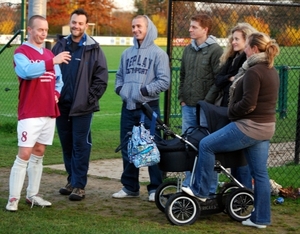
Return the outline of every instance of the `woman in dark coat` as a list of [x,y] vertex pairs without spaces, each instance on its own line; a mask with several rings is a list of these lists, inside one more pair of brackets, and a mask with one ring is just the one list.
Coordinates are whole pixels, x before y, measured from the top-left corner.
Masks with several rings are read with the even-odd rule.
[[[238,23],[231,31],[231,33],[228,39],[228,44],[226,49],[220,59],[221,68],[220,73],[216,77],[215,83],[217,87],[221,88],[223,92],[223,97],[221,101],[220,106],[228,107],[229,89],[236,74],[237,74],[239,69],[246,60],[246,55],[244,51],[246,44],[246,40],[249,35],[258,31],[249,24],[247,23]],[[248,165],[231,169],[231,174],[240,182],[245,186],[250,189],[252,189],[252,178],[250,174]]]

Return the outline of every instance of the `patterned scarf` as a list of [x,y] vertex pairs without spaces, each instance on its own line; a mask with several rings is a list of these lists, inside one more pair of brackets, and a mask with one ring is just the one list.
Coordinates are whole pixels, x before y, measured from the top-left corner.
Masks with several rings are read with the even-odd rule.
[[235,76],[234,80],[231,86],[230,85],[229,96],[229,106],[231,106],[232,102],[232,98],[234,94],[237,83],[244,77],[244,75],[248,69],[256,64],[261,63],[267,63],[267,58],[265,52],[261,53],[254,54],[247,59],[243,64],[241,68],[240,68],[238,72]]

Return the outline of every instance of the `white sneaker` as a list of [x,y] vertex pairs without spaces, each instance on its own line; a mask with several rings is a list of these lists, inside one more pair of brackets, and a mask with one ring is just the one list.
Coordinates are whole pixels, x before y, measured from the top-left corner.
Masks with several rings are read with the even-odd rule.
[[249,226],[259,228],[266,228],[266,225],[261,225],[253,223],[250,219],[250,218],[244,221],[242,221],[242,224],[246,226]]
[[11,200],[10,198],[6,206],[6,210],[9,211],[16,211],[18,210],[18,206],[19,200],[15,198],[11,198]]
[[132,195],[128,194],[122,189],[118,192],[113,194],[112,197],[115,198],[132,198],[139,197],[139,195]]
[[154,193],[150,193],[149,198],[149,202],[154,202],[155,200],[155,193],[153,192]]
[[49,201],[45,200],[39,196],[37,195],[33,195],[35,196],[27,197],[26,199],[26,203],[30,204],[31,205],[31,209],[35,204],[37,206],[48,207],[52,205]]
[[192,190],[188,187],[182,187],[182,191],[193,197],[194,197],[203,202],[206,202],[207,199],[205,198],[201,198],[195,195],[194,194]]

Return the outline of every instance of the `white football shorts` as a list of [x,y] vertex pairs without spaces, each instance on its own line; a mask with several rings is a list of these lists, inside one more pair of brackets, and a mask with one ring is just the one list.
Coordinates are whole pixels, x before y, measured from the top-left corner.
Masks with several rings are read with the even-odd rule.
[[35,144],[37,142],[41,144],[48,145],[52,145],[54,136],[56,119],[55,118],[45,117],[40,117],[36,118],[31,118],[20,120],[19,119],[17,128],[18,140],[18,146],[25,147],[33,147]]

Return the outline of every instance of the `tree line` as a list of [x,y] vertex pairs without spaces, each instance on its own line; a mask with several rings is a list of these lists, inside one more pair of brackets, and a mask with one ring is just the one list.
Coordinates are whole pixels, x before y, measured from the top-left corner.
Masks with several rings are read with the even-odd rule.
[[[54,35],[62,33],[62,27],[68,25],[71,12],[78,8],[83,8],[89,13],[89,23],[94,23],[94,31],[90,33],[96,36],[132,36],[131,27],[131,22],[133,17],[139,14],[147,14],[157,26],[159,36],[166,36],[167,16],[167,1],[163,0],[134,0],[135,11],[125,11],[117,6],[116,6],[114,2],[110,0],[103,0],[99,1],[95,0],[52,0],[47,2],[47,15],[46,17],[49,23],[49,33]],[[0,3],[0,9],[2,13],[0,16],[0,34],[12,34],[21,27],[21,4]]]
[[[266,33],[277,40],[278,44],[284,46],[298,46],[300,43],[300,29],[299,24],[300,8],[293,8],[292,12],[288,7],[267,7],[259,5],[210,4],[206,3],[185,1],[176,1],[172,6],[172,20],[175,21],[172,34],[176,37],[185,38],[189,38],[189,34],[188,30],[190,21],[189,18],[192,14],[203,12],[212,16],[214,24],[211,34],[220,38],[227,38],[229,31],[237,22],[248,22],[258,30]],[[131,27],[131,22],[133,17],[140,14],[145,14],[149,16],[157,27],[159,36],[162,37],[167,37],[168,7],[168,0],[134,0],[135,11],[125,11],[119,8],[110,0],[103,0],[99,1],[95,0],[52,0],[47,2],[47,19],[49,23],[49,35],[61,34],[63,25],[68,25],[70,15],[73,10],[80,7],[84,8],[90,15],[89,23],[94,23],[93,32],[89,32],[95,36],[132,36]],[[21,4],[0,3],[0,8],[1,12],[0,19],[0,34],[12,34],[21,28]]]

